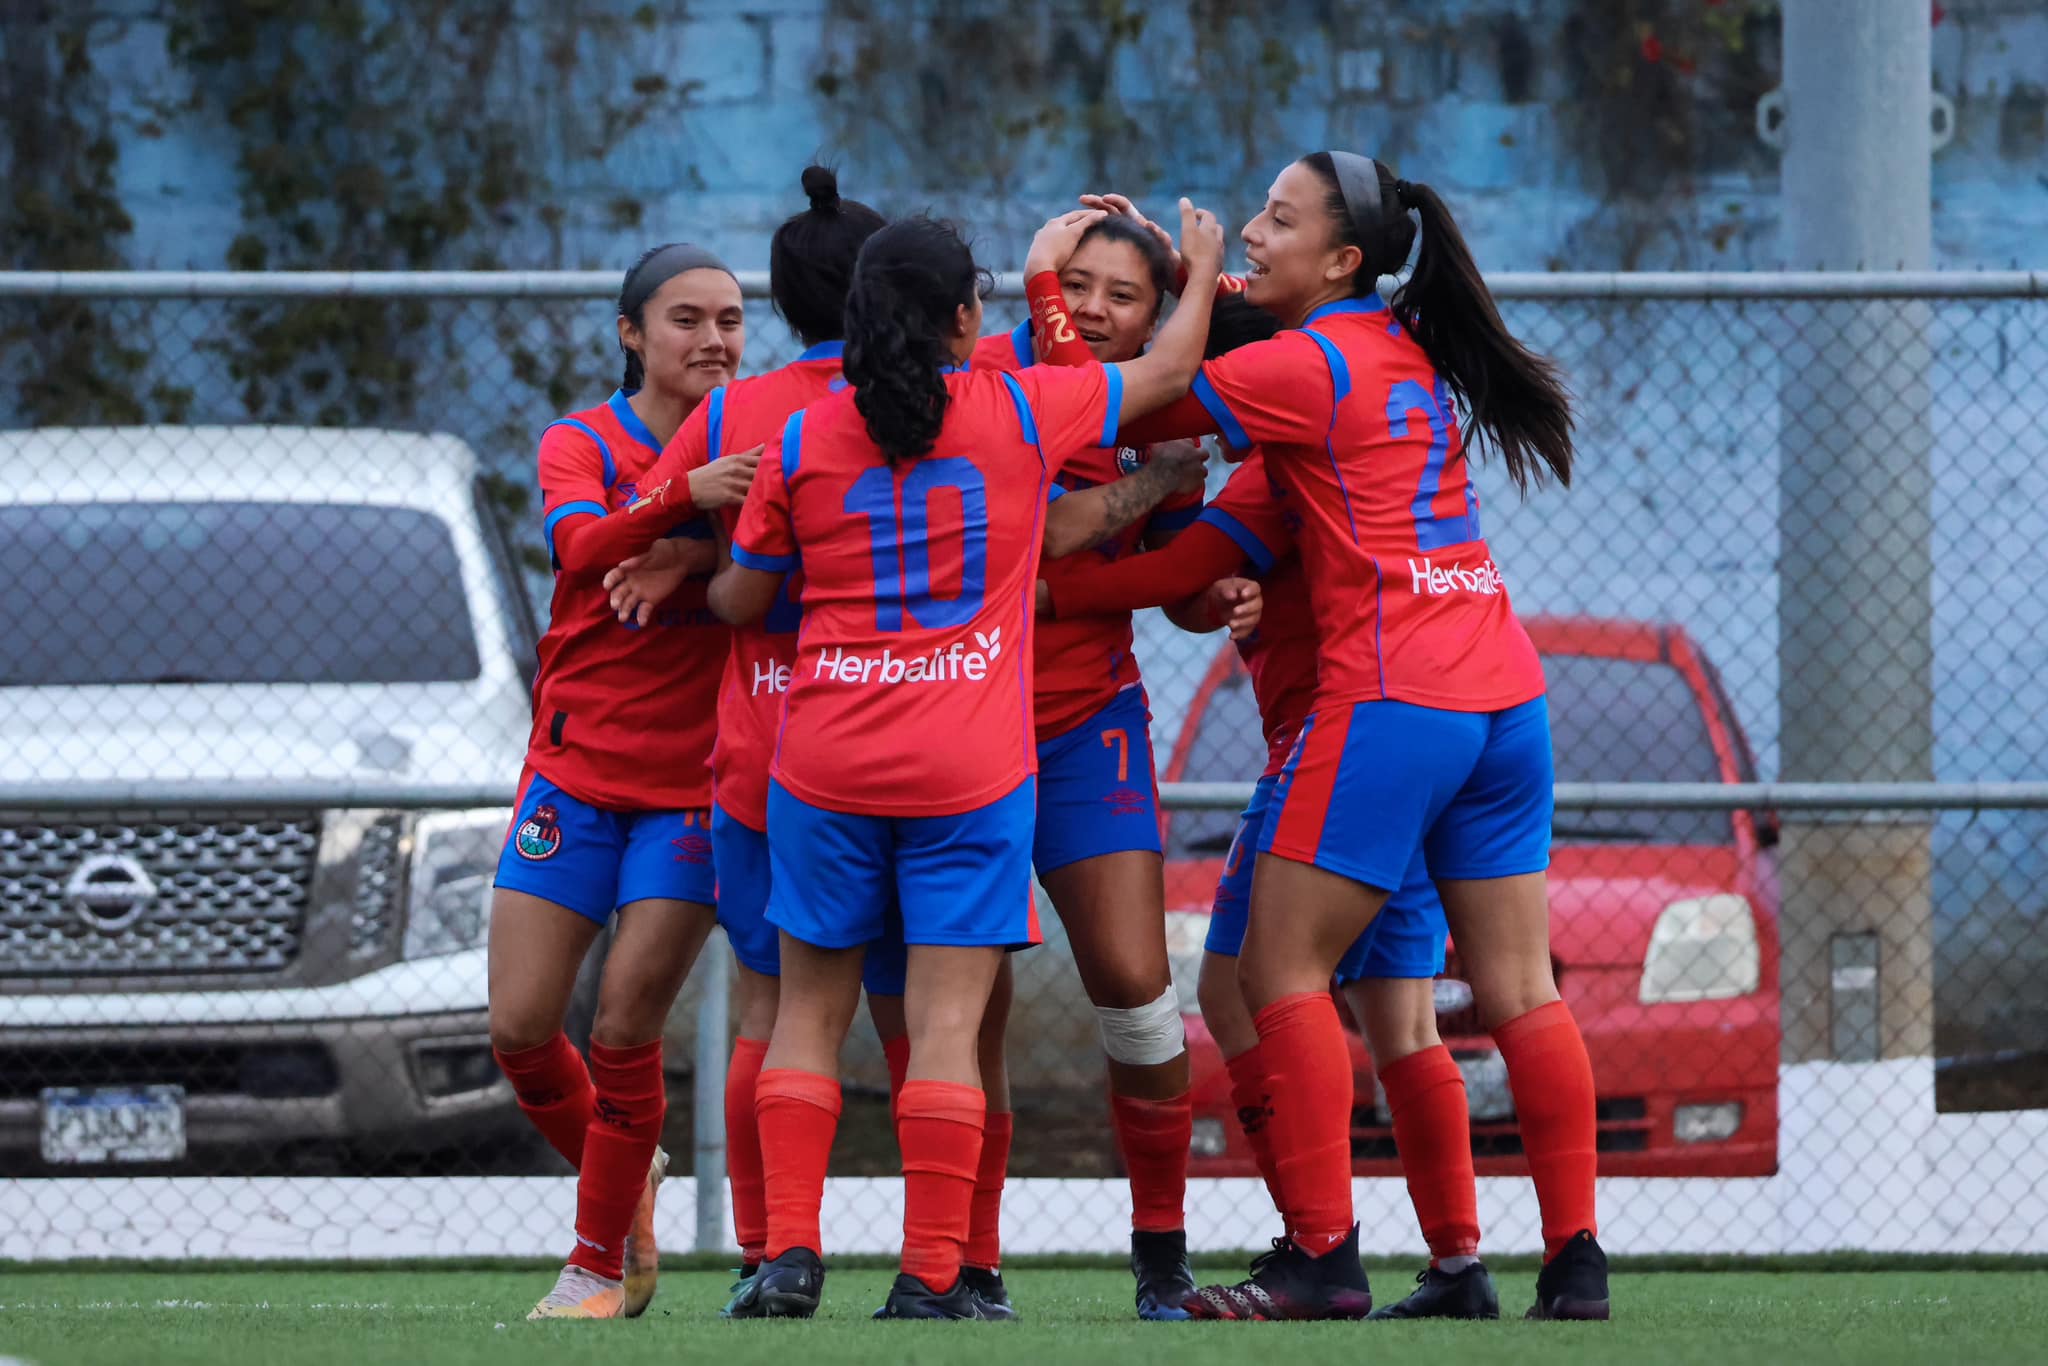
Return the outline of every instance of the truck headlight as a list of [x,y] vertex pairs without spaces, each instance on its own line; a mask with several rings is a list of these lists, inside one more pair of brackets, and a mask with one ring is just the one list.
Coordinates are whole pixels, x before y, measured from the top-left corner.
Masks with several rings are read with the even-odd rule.
[[1673,902],[1664,909],[1656,923],[1645,959],[1639,997],[1642,1004],[1677,1003],[1729,999],[1756,991],[1760,981],[1760,950],[1753,914],[1745,896],[1719,894]]
[[1211,916],[1207,911],[1169,912],[1166,918],[1166,937],[1171,977],[1182,1014],[1199,1013],[1198,985]]
[[408,912],[402,952],[406,959],[420,959],[484,946],[487,938],[492,881],[511,815],[502,808],[481,808],[426,814],[415,822],[410,872]]

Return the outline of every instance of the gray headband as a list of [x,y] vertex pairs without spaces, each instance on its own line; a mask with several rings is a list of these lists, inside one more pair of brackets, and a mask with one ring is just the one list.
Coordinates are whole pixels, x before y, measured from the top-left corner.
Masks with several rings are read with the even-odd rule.
[[634,315],[669,280],[679,274],[698,269],[714,269],[732,276],[733,272],[720,258],[706,249],[690,243],[671,243],[656,249],[628,271],[622,286],[618,309],[621,317]]
[[1372,241],[1384,226],[1383,200],[1379,164],[1374,159],[1350,152],[1332,150],[1330,154],[1339,190],[1354,230],[1361,240]]

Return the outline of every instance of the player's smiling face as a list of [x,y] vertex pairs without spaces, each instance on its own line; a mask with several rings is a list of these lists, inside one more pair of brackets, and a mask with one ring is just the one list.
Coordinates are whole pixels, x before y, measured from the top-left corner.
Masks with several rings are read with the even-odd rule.
[[1241,231],[1249,265],[1245,295],[1247,301],[1290,324],[1298,324],[1320,301],[1349,294],[1348,277],[1357,270],[1358,250],[1343,244],[1328,209],[1329,188],[1306,164],[1291,163],[1270,187],[1265,207]]
[[1141,251],[1130,243],[1099,235],[1082,242],[1059,273],[1062,292],[1072,322],[1096,359],[1105,363],[1127,361],[1138,357],[1153,335],[1161,302],[1151,282],[1150,269]]
[[744,349],[745,327],[742,297],[737,282],[722,270],[702,269],[685,271],[664,282],[643,308],[644,326],[628,334],[630,322],[622,319],[622,339],[641,354],[648,388],[680,397],[693,406],[714,388],[730,382],[736,374]]

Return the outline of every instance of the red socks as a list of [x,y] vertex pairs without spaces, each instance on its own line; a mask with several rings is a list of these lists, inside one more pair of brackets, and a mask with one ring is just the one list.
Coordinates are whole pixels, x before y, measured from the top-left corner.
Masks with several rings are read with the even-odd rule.
[[984,1120],[982,1142],[976,1175],[964,1261],[967,1265],[993,1271],[1000,1265],[1000,1226],[1001,1202],[1014,1130],[1013,1115],[1009,1112],[989,1112]]
[[621,1279],[623,1243],[646,1185],[666,1109],[661,1039],[620,1049],[592,1042],[589,1073],[596,1095],[583,1146],[584,1161],[580,1167],[575,1248],[568,1261],[607,1279]]
[[766,1238],[766,1212],[762,1158],[756,1114],[756,1090],[768,1041],[741,1037],[735,1040],[727,1077],[724,1101],[727,1137],[727,1158],[736,1238],[745,1261],[761,1261]]
[[1111,1094],[1111,1116],[1117,1144],[1129,1177],[1133,1206],[1132,1227],[1138,1232],[1172,1232],[1184,1228],[1184,1207],[1193,1116],[1191,1092],[1162,1102]]
[[882,1045],[888,1076],[893,1119],[907,1075],[910,1057],[910,1041],[907,1034],[883,1040]]
[[1257,1168],[1277,1209],[1285,1216],[1287,1203],[1279,1188],[1270,1127],[1271,1112],[1261,1046],[1255,1044],[1252,1048],[1225,1061],[1231,1083],[1232,1103],[1238,1121],[1252,1149]]
[[1440,1044],[1390,1062],[1378,1075],[1388,1099],[1395,1139],[1410,1197],[1434,1263],[1447,1258],[1477,1256],[1479,1235],[1468,1104],[1462,1073],[1446,1047]]
[[1523,1144],[1539,1202],[1546,1261],[1581,1230],[1597,1233],[1595,1187],[1597,1165],[1595,1089],[1588,1056],[1574,1017],[1562,1000],[1543,1006],[1493,1028],[1492,1036],[1506,1064]]
[[958,1083],[923,1079],[905,1082],[900,1094],[896,1124],[904,1171],[904,1235],[901,1269],[942,1294],[958,1281],[974,1202],[986,1114],[984,1093],[977,1087]]
[[820,1216],[825,1179],[842,1104],[838,1079],[792,1069],[770,1069],[761,1071],[757,1087],[757,1121],[765,1184],[766,1236],[764,1251],[770,1259],[796,1246],[821,1253]]
[[520,1107],[548,1143],[572,1165],[580,1170],[586,1130],[590,1121],[594,1094],[590,1074],[582,1057],[562,1032],[540,1046],[509,1053],[493,1050],[494,1057],[513,1088]]
[[1333,997],[1323,991],[1293,994],[1269,1005],[1254,1016],[1266,1069],[1271,1136],[1277,1180],[1287,1199],[1285,1213],[1295,1244],[1312,1256],[1322,1256],[1347,1239],[1352,1223],[1350,1122],[1354,1088],[1349,1053]]

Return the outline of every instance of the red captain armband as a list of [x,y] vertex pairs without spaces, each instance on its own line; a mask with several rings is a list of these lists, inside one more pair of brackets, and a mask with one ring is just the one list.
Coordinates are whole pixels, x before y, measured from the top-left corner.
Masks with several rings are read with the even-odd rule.
[[1058,276],[1053,271],[1040,271],[1026,283],[1026,297],[1032,325],[1034,351],[1039,363],[1066,366],[1086,365],[1095,358],[1074,327],[1068,314]]

